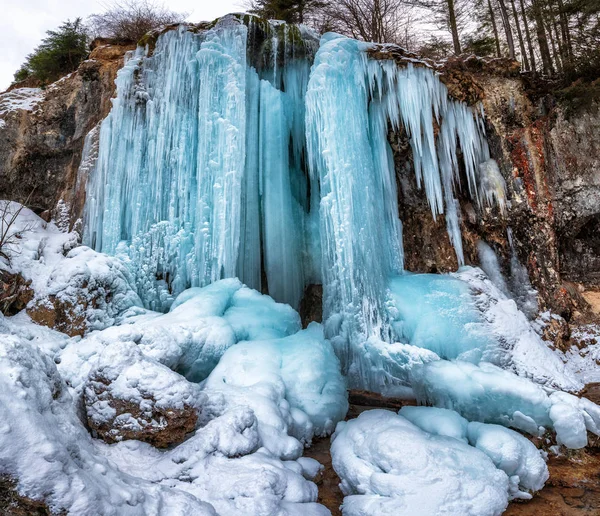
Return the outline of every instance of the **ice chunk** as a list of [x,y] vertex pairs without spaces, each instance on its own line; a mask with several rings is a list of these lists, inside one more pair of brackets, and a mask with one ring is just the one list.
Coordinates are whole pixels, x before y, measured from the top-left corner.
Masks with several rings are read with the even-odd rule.
[[321,436],[330,434],[338,421],[344,418],[348,408],[345,380],[341,377],[339,362],[330,344],[323,337],[321,325],[313,322],[307,329],[282,339],[241,343],[229,349],[204,384],[205,390],[223,393],[227,403],[233,406],[249,406],[257,415],[262,442],[274,454],[286,459],[297,459],[302,452],[303,444],[308,444],[314,435]]
[[544,427],[551,427],[551,421],[548,414],[551,406],[550,400],[543,389],[529,380],[517,376],[488,363],[473,364],[459,361],[437,361],[413,368],[413,387],[419,401],[454,410],[469,420],[501,424],[514,427],[537,436]]
[[437,435],[450,437],[464,442],[468,442],[467,435],[467,426],[469,422],[455,411],[447,409],[432,407],[420,407],[406,406],[401,409],[399,414],[407,419],[424,431]]
[[495,465],[509,476],[510,484],[510,492],[511,498],[518,498],[531,499],[531,493],[542,489],[549,476],[548,468],[539,451],[530,440],[514,431],[498,425],[475,422],[469,422],[467,430],[469,443],[482,451],[491,458]]
[[581,448],[587,444],[587,430],[597,435],[600,431],[600,408],[589,400],[558,391],[549,396],[541,386],[488,363],[483,362],[478,365],[457,361],[436,361],[413,368],[413,388],[419,402],[454,410],[469,420],[499,424],[515,428],[534,435],[541,435],[545,428],[554,428],[561,443],[570,448]]
[[482,452],[458,440],[425,432],[403,417],[384,410],[372,410],[361,413],[357,419],[339,423],[333,436],[331,450],[333,466],[342,480],[341,487],[346,496],[342,508],[344,515],[370,515],[393,514],[397,515],[434,514],[447,514],[481,516],[502,514],[508,503],[508,479],[505,473],[497,469],[489,458]]
[[562,392],[555,392],[550,395],[552,405],[549,415],[557,435],[557,440],[559,444],[563,444],[569,448],[582,448],[586,446],[588,442],[587,437],[587,430],[597,435],[600,435],[600,407],[585,398],[579,398],[570,394]]

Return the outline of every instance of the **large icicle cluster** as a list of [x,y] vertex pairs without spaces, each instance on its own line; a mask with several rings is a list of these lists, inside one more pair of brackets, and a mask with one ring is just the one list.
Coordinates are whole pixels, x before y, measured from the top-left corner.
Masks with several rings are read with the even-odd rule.
[[[307,280],[314,281],[319,269],[303,258],[314,245],[308,242],[311,201],[304,164],[304,97],[315,37],[297,27],[256,21],[251,17],[232,17],[224,17],[214,28],[197,34],[183,27],[160,36],[152,57],[147,57],[140,47],[129,60],[117,79],[118,94],[109,117],[102,123],[98,161],[90,179],[86,208],[85,241],[98,250],[122,256],[131,264],[142,300],[149,308],[166,310],[176,295],[191,286],[203,286],[222,278],[238,277],[252,288],[261,289],[262,265],[271,295],[297,308]],[[259,56],[255,63],[246,59],[253,51]]]
[[[449,98],[447,89],[430,67],[409,65],[400,68],[394,61],[369,59],[371,45],[329,33],[323,37],[312,70],[307,93],[307,146],[312,172],[319,177],[321,192],[321,242],[323,254],[324,316],[328,336],[333,339],[354,385],[381,390],[386,382],[385,372],[373,366],[381,340],[391,344],[395,339],[385,307],[390,278],[403,272],[402,232],[398,212],[395,172],[391,149],[387,140],[388,128],[398,131],[402,127],[409,136],[418,186],[423,186],[434,216],[445,212],[448,231],[460,264],[464,263],[455,189],[458,182],[458,147],[461,151],[470,194],[478,200],[480,187],[485,190],[484,200],[504,199],[504,190],[488,193],[490,180],[482,180],[479,174],[488,170],[478,166],[490,158],[481,116],[465,104]],[[436,139],[436,124],[440,128]]]

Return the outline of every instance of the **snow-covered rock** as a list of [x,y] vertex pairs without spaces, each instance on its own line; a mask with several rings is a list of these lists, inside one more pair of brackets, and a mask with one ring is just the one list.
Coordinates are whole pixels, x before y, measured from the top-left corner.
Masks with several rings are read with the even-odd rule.
[[334,435],[331,449],[333,466],[342,480],[341,487],[346,496],[342,508],[344,516],[359,516],[390,514],[397,516],[430,515],[445,514],[459,516],[492,516],[501,514],[509,503],[509,483],[507,475],[496,467],[486,454],[454,438],[427,433],[402,416],[383,410],[372,410],[361,413],[355,420],[339,423]]
[[245,342],[229,348],[205,383],[205,390],[222,393],[229,406],[247,406],[253,409],[259,421],[259,431],[263,445],[275,455],[287,459],[296,459],[301,455],[304,445],[309,445],[314,435],[324,436],[332,433],[337,422],[343,419],[348,409],[346,386],[340,371],[340,364],[330,343],[324,339],[321,324],[311,323],[307,329],[285,338],[267,341]]
[[182,441],[185,435],[195,430],[198,417],[197,411],[201,408],[203,398],[198,385],[189,382],[179,374],[143,355],[139,347],[128,343],[117,342],[104,349],[95,368],[91,371],[84,390],[84,400],[88,423],[91,429],[108,442],[116,442],[127,439],[135,439],[147,442],[158,447],[165,447]]
[[[131,278],[126,266],[117,258],[98,253],[85,246],[78,246],[78,234],[62,232],[54,223],[47,223],[27,208],[22,208],[9,230],[11,237],[4,251],[9,259],[0,259],[0,268],[9,272],[18,273],[31,283],[34,295],[28,306],[28,314],[36,322],[71,335],[82,335],[88,331],[102,329],[114,324],[123,312],[132,306],[141,306],[141,301],[131,286]],[[10,202],[7,207],[7,213],[16,214],[21,207],[18,203]],[[0,210],[5,207],[7,201],[0,201]]]

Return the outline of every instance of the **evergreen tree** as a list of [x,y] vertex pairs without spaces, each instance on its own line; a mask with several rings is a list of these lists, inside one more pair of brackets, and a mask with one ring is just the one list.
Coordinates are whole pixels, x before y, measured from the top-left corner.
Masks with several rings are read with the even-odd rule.
[[33,52],[27,56],[26,61],[15,74],[15,80],[19,81],[29,77],[34,77],[44,84],[51,82],[75,70],[78,66],[88,55],[88,36],[81,19],[77,18],[73,21],[67,20],[56,30],[47,31],[47,35]]

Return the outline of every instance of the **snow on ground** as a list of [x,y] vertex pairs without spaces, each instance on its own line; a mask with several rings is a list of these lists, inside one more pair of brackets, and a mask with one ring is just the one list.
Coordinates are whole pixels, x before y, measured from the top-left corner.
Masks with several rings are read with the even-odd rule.
[[5,93],[0,94],[0,117],[16,110],[22,110],[31,111],[45,98],[45,92],[39,88],[17,88]]
[[470,422],[452,410],[432,407],[416,407],[408,406],[402,408],[399,413],[421,429],[432,434],[450,437],[469,444],[481,450],[492,460],[496,467],[505,472],[509,478],[509,495],[511,499],[516,498],[531,499],[531,493],[540,490],[549,476],[548,469],[541,453],[532,442],[517,432],[499,425],[476,422]]
[[[46,327],[35,325],[24,311],[13,317],[0,317],[0,474],[14,479],[22,496],[44,499],[54,510],[86,515],[224,514],[281,515],[323,515],[329,512],[317,502],[317,486],[311,481],[321,468],[316,461],[300,456],[314,435],[329,435],[348,410],[347,395],[339,362],[318,323],[301,332],[300,316],[294,310],[242,285],[237,279],[222,280],[204,288],[190,289],[177,298],[169,313],[162,314],[143,309],[130,285],[127,264],[77,244],[76,234],[62,232],[24,208],[12,229],[16,237],[10,247],[10,262],[3,259],[0,266],[31,280],[36,293],[33,303],[54,296],[70,296],[79,304],[86,284],[103,284],[111,304],[98,307],[98,317],[88,317],[97,323],[85,337],[70,337]],[[183,443],[164,451],[138,441],[123,441],[112,445],[91,437],[83,422],[88,415],[102,423],[112,414],[107,400],[115,398],[136,402],[152,411],[152,406],[193,406],[198,412],[198,427]],[[88,396],[87,415],[82,400],[93,368],[100,368],[106,378],[112,379],[105,400]]]
[[[7,333],[0,341],[0,421],[4,421],[0,434],[0,472],[18,480],[19,492],[31,498],[44,496],[55,509],[66,509],[75,514],[211,514],[209,502],[219,514],[288,515],[328,515],[326,508],[316,504],[317,488],[311,480],[320,468],[314,460],[298,458],[314,433],[328,434],[345,414],[347,407],[345,386],[336,358],[318,323],[290,337],[271,340],[251,341],[232,347],[218,370],[208,378],[204,389],[165,368],[166,376],[146,377],[138,371],[141,353],[151,350],[152,343],[113,342],[80,362],[80,372],[68,366],[66,358],[75,350],[85,349],[100,331],[86,338],[52,339],[53,344],[38,348],[43,336],[57,333],[47,329],[40,330],[20,317],[0,318],[0,330]],[[156,403],[174,403],[178,397],[193,405],[195,395],[202,425],[185,442],[164,452],[136,440],[109,445],[91,437],[81,422],[79,402],[85,379],[93,364],[121,372],[113,390],[124,397],[135,396],[138,391],[158,391]],[[144,314],[146,322],[176,314],[184,320],[183,312],[190,301],[197,311],[202,297],[196,292],[167,315]],[[235,327],[242,335],[276,333],[274,322],[262,331],[255,327]],[[105,416],[106,405],[100,402],[92,406],[92,416]],[[216,306],[204,299],[205,308]],[[264,431],[270,424],[277,432]]]

